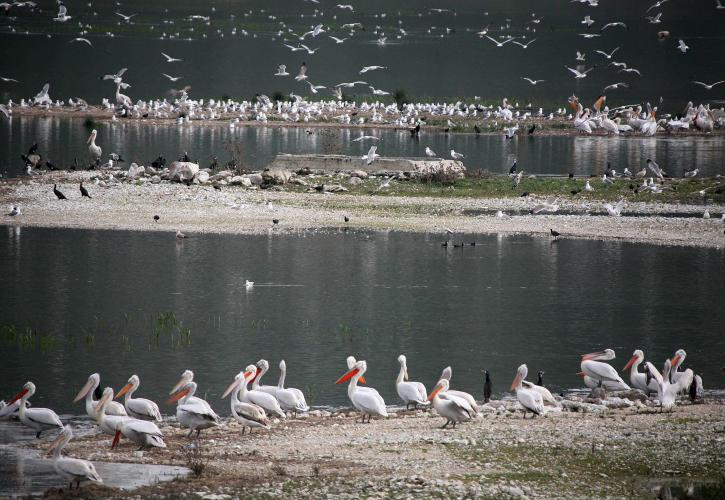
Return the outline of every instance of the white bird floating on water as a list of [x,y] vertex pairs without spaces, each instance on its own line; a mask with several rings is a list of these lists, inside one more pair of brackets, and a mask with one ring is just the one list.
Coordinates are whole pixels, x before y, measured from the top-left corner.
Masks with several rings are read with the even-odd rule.
[[253,281],[245,280],[245,286],[248,290],[249,289],[253,288],[255,283]]

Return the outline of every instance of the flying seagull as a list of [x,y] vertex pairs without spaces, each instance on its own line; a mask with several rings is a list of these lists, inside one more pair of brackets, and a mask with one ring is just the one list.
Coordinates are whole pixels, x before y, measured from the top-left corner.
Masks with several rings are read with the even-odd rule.
[[161,52],[161,55],[165,57],[167,63],[179,62],[183,62],[183,60],[178,58],[174,58],[165,53]]

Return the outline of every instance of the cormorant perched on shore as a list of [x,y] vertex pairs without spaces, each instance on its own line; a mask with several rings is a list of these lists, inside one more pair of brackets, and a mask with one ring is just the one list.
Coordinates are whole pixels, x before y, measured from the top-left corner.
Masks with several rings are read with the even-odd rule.
[[509,171],[509,175],[512,175],[517,173],[517,160],[515,159]]
[[489,403],[492,393],[492,382],[490,376],[489,370],[483,370],[485,375],[484,388],[484,403]]
[[88,197],[90,200],[91,198],[86,188],[84,187],[82,182],[80,182],[80,190],[82,197]]
[[54,183],[53,191],[56,196],[59,200],[63,200],[67,199],[63,193],[57,189],[57,185],[55,184]]
[[536,124],[535,123],[531,125],[531,126],[528,130],[528,135],[533,135],[534,133],[536,128]]
[[413,137],[418,137],[419,133],[421,128],[419,123],[414,127],[409,129],[412,138]]
[[536,385],[544,387],[543,386],[543,375],[546,373],[543,371],[538,371],[537,385],[536,383]]

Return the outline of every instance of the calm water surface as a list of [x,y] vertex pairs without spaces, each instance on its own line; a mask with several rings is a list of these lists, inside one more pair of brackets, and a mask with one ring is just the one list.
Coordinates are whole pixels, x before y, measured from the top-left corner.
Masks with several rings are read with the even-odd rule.
[[[495,393],[504,394],[519,364],[526,361],[531,371],[546,370],[546,383],[558,389],[578,387],[579,354],[610,346],[619,354],[614,366],[621,369],[634,349],[640,348],[659,365],[679,347],[687,350],[686,364],[702,374],[707,388],[725,388],[721,370],[725,339],[722,334],[725,258],[723,251],[607,242],[561,240],[553,245],[547,238],[477,236],[477,246],[447,250],[440,247],[440,237],[416,234],[339,232],[252,236],[204,235],[179,242],[169,233],[85,231],[0,227],[0,324],[5,326],[0,334],[0,398],[11,397],[27,379],[39,386],[32,404],[82,414],[83,406],[70,403],[90,373],[100,371],[103,384],[119,389],[133,372],[141,377],[140,395],[162,402],[184,368],[194,370],[201,392],[218,411],[228,414],[228,403],[219,397],[238,370],[263,357],[273,366],[265,381],[276,384],[278,360],[285,358],[288,368],[287,385],[304,389],[313,405],[346,405],[346,388],[332,384],[344,371],[347,354],[368,360],[370,385],[377,388],[389,404],[399,404],[394,385],[398,369],[397,354],[406,353],[411,377],[431,386],[446,365],[454,366],[453,385],[482,397],[482,368],[491,370]],[[181,324],[163,328],[160,313],[172,313]],[[27,343],[22,339],[25,326],[39,334]],[[256,283],[251,291],[244,288],[246,278]],[[7,326],[15,324],[18,334],[12,337]]]
[[[484,168],[495,173],[507,173],[514,159],[518,159],[519,169],[538,174],[602,173],[608,161],[620,172],[626,167],[633,171],[641,169],[647,158],[654,158],[671,176],[680,176],[685,169],[700,168],[700,175],[711,176],[725,173],[725,137],[614,138],[557,136],[523,136],[507,141],[503,135],[449,134],[423,131],[419,140],[412,140],[407,130],[377,129],[348,129],[261,127],[239,127],[231,129],[225,125],[153,125],[117,122],[105,122],[97,126],[99,133],[98,143],[106,154],[112,152],[120,153],[127,161],[121,165],[127,168],[132,161],[147,165],[161,153],[171,162],[186,151],[203,166],[209,166],[211,155],[216,154],[222,164],[230,159],[230,146],[238,147],[241,152],[241,164],[250,169],[260,169],[270,164],[277,153],[305,153],[359,155],[367,154],[370,142],[351,142],[362,133],[379,136],[378,153],[388,157],[425,157],[425,149],[428,145],[441,157],[448,158],[451,148],[466,155],[465,165],[470,169]],[[89,161],[86,141],[89,134],[83,119],[15,117],[10,121],[0,119],[0,171],[9,176],[24,175],[24,163],[20,157],[33,143],[38,143],[40,153],[58,167],[68,167],[76,157],[82,166]]]

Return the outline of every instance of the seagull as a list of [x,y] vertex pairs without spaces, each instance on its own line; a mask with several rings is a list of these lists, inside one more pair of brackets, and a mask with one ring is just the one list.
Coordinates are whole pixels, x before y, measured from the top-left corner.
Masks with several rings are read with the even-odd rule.
[[54,21],[63,22],[65,22],[71,19],[72,17],[67,15],[67,9],[65,5],[61,4],[60,4],[58,8],[58,12],[57,17],[53,18]]
[[161,52],[161,55],[165,57],[167,63],[179,62],[183,62],[183,59],[175,58],[172,57],[165,53]]
[[90,46],[92,47],[92,44],[88,39],[84,38],[78,37],[69,41],[69,43],[78,42],[86,43]]
[[541,82],[545,82],[546,81],[542,79],[540,80],[532,80],[531,78],[525,77],[520,77],[523,79],[529,82],[530,84],[535,85],[536,85]]
[[305,50],[304,48],[297,46],[299,47],[295,47],[287,44],[283,44],[284,46],[289,48],[292,52],[301,51]]
[[341,44],[349,38],[338,38],[334,36],[330,36],[328,37],[336,42],[336,44]]
[[662,5],[663,4],[669,0],[660,0],[648,8],[646,12],[648,12],[653,9],[661,7]]
[[301,81],[307,78],[306,71],[307,73],[307,67],[305,62],[303,62],[299,70],[298,74],[295,78],[296,81]]
[[321,85],[315,85],[308,81],[306,82],[310,87],[310,91],[314,94],[318,93],[318,90],[325,89],[328,87]]
[[392,176],[384,179],[381,183],[376,189],[376,192],[381,191],[379,190],[385,189],[390,187],[390,183],[393,178]]
[[435,152],[429,147],[427,147],[426,146],[425,151],[426,156],[431,157],[435,157],[437,156]]
[[113,80],[114,84],[120,84],[122,80],[122,77],[127,70],[127,68],[123,68],[120,70],[115,74],[107,74],[101,77],[101,80]]
[[349,12],[354,12],[354,9],[352,5],[348,4],[337,4],[336,7],[342,10],[347,9],[351,11]]
[[587,54],[577,51],[577,55],[576,60],[584,63],[586,55]]
[[725,9],[725,5],[720,1],[722,0],[716,0],[716,9]]
[[608,60],[612,58],[612,57],[621,47],[618,46],[618,47],[611,51],[611,53],[607,53],[603,51],[599,50],[595,50],[595,52],[603,55]]
[[245,280],[245,286],[247,290],[248,290],[254,287],[254,282],[247,280]]
[[601,36],[601,34],[595,34],[587,33],[579,34],[579,36],[581,36],[585,38],[590,39]]
[[176,234],[176,238],[178,239],[182,239],[186,238],[186,235],[179,230],[177,230]]
[[5,215],[9,216],[13,216],[12,217],[19,215],[21,215],[21,211],[19,207],[17,206],[13,206],[10,212]]
[[533,39],[531,40],[525,44],[522,43],[517,41],[513,41],[513,43],[520,46],[525,49],[527,49],[530,44],[531,44],[538,39]]
[[724,81],[720,81],[710,84],[709,85],[703,82],[697,81],[695,81],[691,82],[701,86],[708,90],[712,90],[713,87],[720,84],[725,83],[725,79]]
[[352,142],[360,142],[366,140],[374,140],[379,141],[380,139],[379,137],[375,136],[363,135],[361,132],[361,135],[357,138],[352,140]]
[[372,86],[369,86],[370,89],[372,94],[377,95],[387,95],[391,94],[389,92],[378,89],[376,89]]
[[613,206],[609,203],[603,204],[603,207],[607,212],[610,216],[617,216],[615,217],[621,216],[621,213],[624,206],[624,199],[622,198],[617,204]]
[[459,153],[452,149],[450,151],[450,155],[452,159],[457,160],[461,160],[465,158],[465,156],[464,155]]
[[274,76],[289,76],[289,74],[286,70],[286,65],[282,64],[278,66],[277,71]]
[[170,81],[175,82],[182,78],[181,76],[177,77],[171,76],[167,74],[163,73],[161,74],[170,80]]
[[4,82],[12,82],[19,83],[19,81],[15,79],[7,77],[0,77],[0,81],[1,80]]
[[115,14],[121,17],[122,17],[125,22],[130,22],[131,18],[137,15],[139,14],[137,14],[125,15],[119,12],[115,12]]
[[585,78],[590,71],[594,69],[595,66],[594,66],[583,72],[581,72],[575,69],[571,68],[564,66],[575,75],[575,79],[580,79]]
[[611,27],[615,27],[620,26],[626,29],[628,28],[626,24],[623,22],[612,22],[604,25],[600,30],[600,32],[602,32],[607,29]]
[[485,37],[492,41],[498,47],[503,47],[505,44],[514,40],[514,38],[509,38],[503,42],[500,42],[491,37],[487,35],[485,35]]
[[367,165],[369,165],[374,162],[375,159],[381,155],[376,154],[377,146],[371,146],[371,147],[367,154],[361,157],[361,159],[365,160]]
[[581,24],[586,24],[588,28],[589,27],[596,22],[588,15],[581,21]]
[[387,69],[387,67],[383,66],[378,66],[375,65],[371,66],[366,66],[362,68],[359,72],[359,74],[362,74],[370,71],[382,69]]
[[615,90],[621,87],[627,88],[629,87],[627,83],[623,82],[616,82],[618,83],[611,84],[607,86],[603,89],[602,93],[604,93],[608,90]]
[[685,44],[684,40],[680,39],[678,42],[678,47],[677,47],[684,55],[690,47]]
[[649,158],[646,160],[647,166],[660,180],[663,180],[664,178],[662,171],[658,164]]
[[49,96],[49,85],[47,82],[42,88],[40,92],[33,98],[33,104],[50,104],[53,102]]
[[661,12],[654,16],[655,17],[646,16],[646,19],[648,19],[651,25],[652,24],[657,24],[661,23],[661,18],[662,14]]
[[624,68],[620,70],[620,72],[635,73],[639,76],[641,76],[641,72],[637,69],[633,68]]
[[307,51],[308,54],[315,54],[319,49],[319,47],[315,49],[314,50],[303,44],[300,44],[300,47]]

